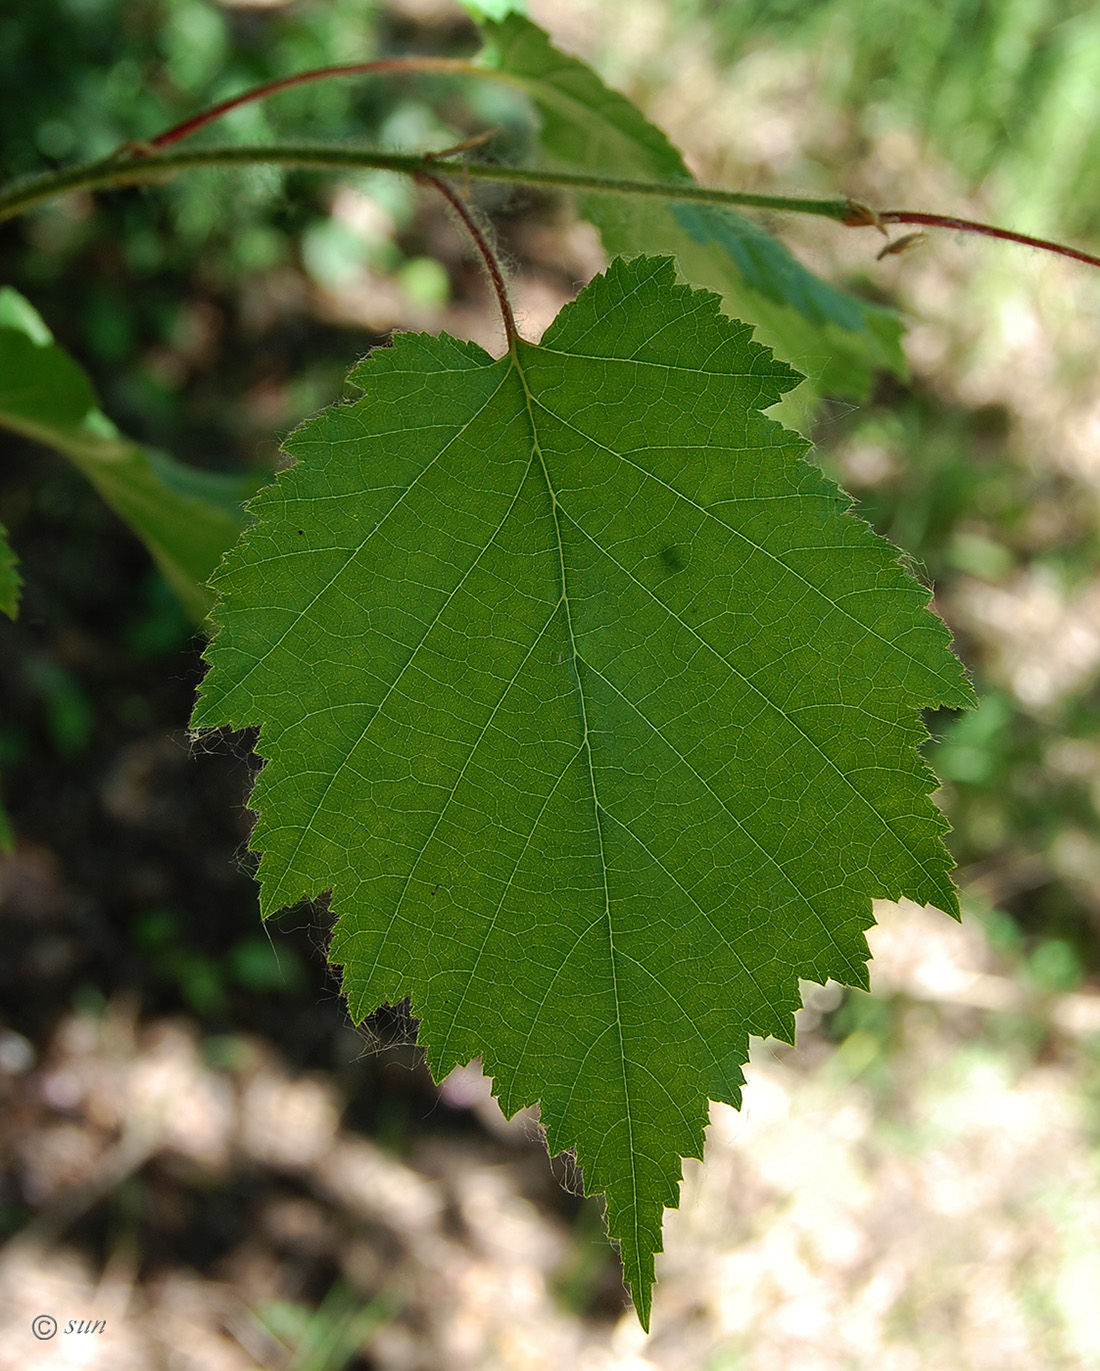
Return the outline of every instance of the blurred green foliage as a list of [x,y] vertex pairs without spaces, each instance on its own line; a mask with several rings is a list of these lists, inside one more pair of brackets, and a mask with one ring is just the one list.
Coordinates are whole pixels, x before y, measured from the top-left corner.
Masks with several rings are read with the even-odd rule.
[[235,988],[256,995],[295,996],[303,990],[308,980],[304,967],[293,948],[285,945],[277,950],[272,940],[261,932],[242,937],[226,948],[211,952],[198,946],[190,929],[190,921],[181,913],[168,907],[151,908],[131,922],[129,942],[141,954],[148,971],[161,988],[177,994],[193,1013],[205,1019],[225,1013]]
[[[301,324],[277,341],[263,335],[276,300],[311,283],[338,288],[347,268],[367,263],[412,299],[438,301],[450,293],[445,273],[425,274],[423,251],[404,252],[401,234],[414,231],[415,195],[387,187],[385,208],[393,226],[383,242],[332,218],[322,178],[263,167],[246,172],[213,170],[89,201],[75,196],[0,229],[0,258],[6,279],[31,298],[61,342],[87,367],[111,417],[125,432],[205,466],[274,456],[274,438],[225,419],[229,393],[279,379],[279,401],[267,407],[275,423],[290,426],[339,390],[349,357],[371,340],[350,344],[334,329],[308,354]],[[0,17],[0,106],[4,130],[0,175],[4,180],[57,163],[104,156],[128,141],[152,136],[205,106],[272,78],[313,67],[367,60],[408,50],[476,51],[477,32],[457,7],[451,22],[419,28],[367,0],[309,0],[268,8],[228,7],[205,0],[40,0]],[[391,148],[443,147],[498,119],[518,102],[502,91],[473,91],[446,78],[374,78],[313,84],[232,112],[217,136],[259,142],[279,137],[356,140]],[[204,368],[205,352],[222,349],[235,354],[221,381]]]
[[391,1320],[398,1311],[396,1300],[380,1297],[364,1306],[360,1292],[338,1283],[332,1286],[317,1308],[287,1300],[261,1302],[253,1311],[253,1316],[265,1331],[287,1352],[286,1371],[339,1371],[360,1354],[372,1334]]
[[928,150],[951,163],[972,186],[993,177],[997,204],[1023,232],[1090,235],[1100,220],[1100,9],[1081,0],[883,0],[868,6],[841,0],[671,0],[681,21],[706,20],[722,61],[732,66],[745,54],[766,45],[812,53],[821,95],[854,118],[869,137],[894,128],[923,136]]

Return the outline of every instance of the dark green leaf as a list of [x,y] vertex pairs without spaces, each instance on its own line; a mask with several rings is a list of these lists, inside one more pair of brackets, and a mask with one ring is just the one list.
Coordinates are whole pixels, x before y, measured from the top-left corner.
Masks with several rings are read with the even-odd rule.
[[970,704],[972,694],[924,589],[904,573],[894,549],[849,512],[847,497],[802,459],[807,444],[762,415],[798,377],[719,311],[718,296],[676,285],[669,258],[618,261],[559,315],[539,346],[520,342],[501,360],[446,336],[403,335],[352,373],[365,396],[310,420],[286,445],[297,463],[252,503],[258,520],[218,571],[218,626],[194,726],[258,726],[265,766],[253,796],[264,912],[331,890],[339,921],[332,949],[355,1015],[410,997],[435,1077],[480,1054],[507,1114],[538,1099],[551,1152],[574,1147],[589,1192],[601,1192],[640,1316],[646,1322],[663,1209],[676,1203],[682,1157],[701,1155],[708,1098],[737,1103],[749,1034],[792,1036],[799,978],[864,985],[872,898],[906,896],[957,911],[932,774],[918,754],[921,706]]

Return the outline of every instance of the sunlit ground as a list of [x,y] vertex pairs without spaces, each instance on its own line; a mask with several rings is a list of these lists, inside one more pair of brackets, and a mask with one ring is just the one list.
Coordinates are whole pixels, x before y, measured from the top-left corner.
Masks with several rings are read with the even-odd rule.
[[[916,907],[880,906],[873,995],[809,986],[798,1048],[756,1043],[742,1112],[714,1108],[704,1164],[688,1163],[680,1212],[668,1217],[650,1338],[627,1309],[617,1321],[583,1319],[570,1312],[600,1259],[596,1234],[573,1235],[528,1199],[538,1154],[530,1121],[504,1125],[475,1070],[444,1086],[445,1107],[475,1108],[515,1146],[513,1162],[453,1139],[419,1143],[406,1162],[339,1125],[339,1100],[324,1082],[290,1074],[258,1044],[241,1043],[213,1068],[214,1048],[176,1024],[135,1025],[119,1005],[103,1019],[70,1019],[35,1085],[22,1088],[18,1042],[3,1042],[8,1102],[21,1105],[35,1151],[18,1159],[44,1202],[40,1219],[2,1254],[0,1285],[9,1335],[0,1345],[0,1366],[140,1368],[161,1365],[210,1371],[306,1365],[287,1354],[311,1326],[316,1343],[366,1347],[379,1368],[581,1368],[585,1371],[833,1369],[1078,1368],[1100,1365],[1100,1167],[1100,994],[1049,995],[1004,967],[976,923],[964,927]],[[53,1230],[151,1163],[199,1188],[262,1175],[271,1192],[216,1283],[177,1268],[138,1288],[123,1244],[100,1275],[54,1240]],[[71,1337],[17,1352],[14,1334],[44,1310],[107,1318],[111,1336],[78,1343]],[[318,1314],[286,1293],[296,1261],[331,1252],[345,1274]],[[355,1287],[382,1291],[365,1308]]]

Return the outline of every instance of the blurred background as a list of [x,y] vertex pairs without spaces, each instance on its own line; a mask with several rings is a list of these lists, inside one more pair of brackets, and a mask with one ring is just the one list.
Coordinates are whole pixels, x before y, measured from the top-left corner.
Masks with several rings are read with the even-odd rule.
[[[582,1200],[566,1165],[547,1166],[534,1118],[504,1122],[476,1065],[434,1088],[400,1009],[353,1029],[324,960],[325,910],[294,909],[262,929],[248,869],[248,738],[190,746],[185,733],[202,645],[139,544],[67,465],[45,450],[4,436],[0,507],[27,581],[19,622],[0,621],[0,781],[19,844],[0,864],[0,1328],[0,1367],[343,1368],[827,1369],[1100,1367],[1100,275],[1017,247],[943,234],[879,263],[874,231],[786,219],[771,225],[815,271],[903,312],[910,379],[882,377],[868,398],[826,397],[812,418],[816,456],[931,587],[983,698],[978,712],[928,718],[966,913],[961,928],[933,911],[881,906],[871,994],[807,985],[797,1048],[757,1043],[742,1113],[715,1108],[706,1167],[687,1165],[682,1209],[669,1219],[649,1340],[628,1310],[595,1202]],[[650,112],[703,178],[734,187],[835,196],[981,218],[1097,248],[1100,237],[1100,10],[1071,0],[772,0],[530,0],[529,15]],[[282,435],[342,390],[349,365],[396,327],[442,328],[498,349],[498,327],[478,269],[439,202],[384,174],[327,178],[265,170],[192,174],[163,185],[63,200],[0,228],[0,269],[94,378],[105,411],[125,433],[206,470],[271,472]],[[406,52],[470,55],[477,30],[446,0],[37,0],[0,11],[0,176],[107,153],[263,79],[316,66]],[[519,98],[488,83],[422,77],[319,84],[235,113],[220,136],[349,138],[400,149],[443,148],[491,126],[520,151],[531,125]],[[565,198],[500,188],[478,196],[511,263],[521,328],[532,339],[604,259]],[[107,1320],[107,1334],[34,1342],[29,1322],[38,1314]]]

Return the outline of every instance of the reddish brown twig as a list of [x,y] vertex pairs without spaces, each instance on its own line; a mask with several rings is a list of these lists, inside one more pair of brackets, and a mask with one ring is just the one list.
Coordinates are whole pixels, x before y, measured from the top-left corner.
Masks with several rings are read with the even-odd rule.
[[1100,257],[1056,242],[1019,233],[980,222],[945,215],[897,210],[877,212],[874,221],[859,221],[865,223],[874,222],[876,226],[892,223],[897,224],[908,224],[942,228],[981,235],[1015,243],[1064,256],[1100,268]]
[[324,79],[361,76],[392,72],[439,72],[455,74],[469,74],[471,70],[480,71],[466,60],[434,57],[404,57],[314,69],[264,83],[207,109],[168,129],[153,138],[127,145],[126,151],[140,156],[161,150],[181,141],[235,109],[287,89]]

